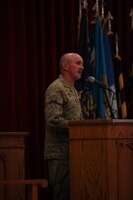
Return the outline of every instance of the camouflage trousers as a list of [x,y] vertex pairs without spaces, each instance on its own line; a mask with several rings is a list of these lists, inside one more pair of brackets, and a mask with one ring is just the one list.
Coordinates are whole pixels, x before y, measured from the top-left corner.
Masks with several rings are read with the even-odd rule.
[[53,192],[53,196],[52,200],[69,200],[70,198],[70,191],[69,186],[70,188],[69,179],[69,160],[49,160],[48,162],[49,178],[49,184],[51,185]]

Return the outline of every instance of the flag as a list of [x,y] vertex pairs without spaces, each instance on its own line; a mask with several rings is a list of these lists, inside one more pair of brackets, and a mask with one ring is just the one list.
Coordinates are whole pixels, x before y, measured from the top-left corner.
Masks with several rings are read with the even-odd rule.
[[111,48],[111,46],[109,38],[107,31],[106,24],[106,20],[104,25],[103,23],[103,43],[104,47],[105,61],[106,65],[107,77],[108,88],[110,89],[109,92],[109,102],[110,106],[111,118],[116,118],[114,119],[118,118],[118,114],[117,101],[116,91],[115,84],[114,72],[113,59]]
[[[103,42],[103,38],[101,24],[99,16],[96,16],[95,23],[94,35],[95,39],[94,43],[95,47],[95,69],[94,73],[95,79],[105,84],[106,87],[108,87],[107,82],[107,73],[106,68],[105,55]],[[108,118],[110,118],[110,114],[108,100],[108,91],[106,90],[102,87],[95,83],[94,85],[93,83],[93,91],[92,89],[93,94],[94,104],[96,104],[97,108],[97,117],[101,119]]]
[[87,10],[86,8],[82,8],[80,24],[79,29],[79,35],[77,47],[77,53],[83,58],[84,64],[84,70],[82,74],[82,78],[76,82],[76,88],[79,90],[77,91],[82,90],[83,90],[84,86],[84,81],[87,77],[89,73],[89,60],[88,43],[88,15]]
[[119,55],[117,54],[116,53],[114,60],[114,66],[115,78],[116,92],[117,96],[118,112],[118,117],[121,119],[127,118],[127,108],[126,101],[125,92],[124,83],[122,69],[121,63],[121,59]]
[[93,107],[93,101],[91,91],[89,85],[85,81],[90,74],[91,72],[91,66],[89,61],[90,59],[89,44],[88,26],[88,16],[87,7],[84,7],[83,5],[82,9],[80,22],[79,27],[79,34],[77,46],[77,53],[83,58],[84,64],[84,68],[81,79],[77,81],[76,80],[75,87],[79,93],[83,115],[85,119],[94,118],[95,111],[95,107]]
[[128,97],[129,95],[128,104],[129,105],[128,108],[129,118],[133,118],[133,28],[131,25],[131,44],[130,42],[131,45],[131,49],[130,47],[131,51],[131,66],[129,68],[129,87],[128,92],[129,90],[129,94]]

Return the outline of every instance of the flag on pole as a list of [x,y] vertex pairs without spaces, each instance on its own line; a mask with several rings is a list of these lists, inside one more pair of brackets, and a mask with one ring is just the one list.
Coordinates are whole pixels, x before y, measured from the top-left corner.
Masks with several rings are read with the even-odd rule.
[[111,117],[116,119],[117,117],[118,119],[118,115],[117,98],[115,84],[114,72],[113,59],[111,48],[111,46],[108,34],[107,32],[106,21],[105,22],[103,25],[103,43],[104,47],[105,59],[107,74],[107,78],[108,88],[110,89],[109,92],[109,100],[111,111],[112,116]]
[[130,42],[131,46],[130,45],[131,52],[131,63],[129,69],[129,98],[128,103],[129,107],[128,108],[129,118],[133,118],[133,8],[131,8],[130,16],[131,18],[131,29],[130,27],[131,31],[131,38],[130,36],[131,40],[131,44]]
[[89,73],[89,59],[88,42],[88,17],[87,8],[83,7],[81,11],[81,19],[79,23],[80,23],[79,28],[79,35],[77,47],[77,53],[80,54],[83,59],[84,63],[84,70],[82,74],[82,78],[78,81],[76,82],[76,86],[78,90],[82,90],[84,87],[84,81],[87,77]]
[[[107,80],[107,73],[106,68],[105,55],[103,42],[103,38],[101,24],[99,16],[96,16],[95,23],[95,30],[94,28],[95,40],[94,44],[95,46],[95,69],[94,73],[95,79],[105,84],[106,87],[108,87]],[[97,117],[101,119],[107,118],[106,119],[110,118],[110,111],[107,99],[108,97],[108,91],[104,89],[105,88],[99,86],[100,85],[96,84],[97,83],[93,84],[93,94],[94,104],[98,105],[97,106]]]
[[125,92],[124,83],[122,69],[121,63],[121,59],[119,55],[117,54],[116,54],[114,59],[114,63],[115,79],[116,91],[117,97],[118,113],[118,118],[123,119],[127,118],[127,108],[126,101]]
[[88,16],[87,1],[84,1],[83,5],[79,7],[81,8],[80,13],[79,28],[78,40],[77,49],[77,53],[81,55],[83,59],[84,63],[84,68],[81,79],[77,81],[76,80],[75,86],[78,92],[80,97],[83,114],[83,115],[85,119],[94,118],[95,108],[93,105],[93,101],[91,91],[89,85],[85,81],[90,74],[91,70],[90,59],[89,44],[88,25]]

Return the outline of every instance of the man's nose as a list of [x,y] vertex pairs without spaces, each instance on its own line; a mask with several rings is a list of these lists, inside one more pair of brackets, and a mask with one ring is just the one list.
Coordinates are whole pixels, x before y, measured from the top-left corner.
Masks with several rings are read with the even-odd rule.
[[79,66],[82,68],[80,69],[84,69],[84,66],[83,65]]

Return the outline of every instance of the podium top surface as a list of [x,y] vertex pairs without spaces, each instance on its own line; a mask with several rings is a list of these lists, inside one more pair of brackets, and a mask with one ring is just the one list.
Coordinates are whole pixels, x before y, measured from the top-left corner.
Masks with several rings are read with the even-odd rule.
[[108,125],[117,125],[115,124],[120,125],[128,124],[131,125],[129,124],[133,125],[133,119],[108,119],[110,120],[106,119],[91,119],[87,120],[73,120],[69,121],[69,125],[72,126],[78,126],[76,125],[81,126],[85,126],[89,125],[88,126],[96,124],[94,125],[105,125],[103,126]]
[[74,139],[79,140],[98,139],[133,139],[133,120],[131,119],[114,119],[112,120],[81,120],[69,121],[69,139],[72,140]]

